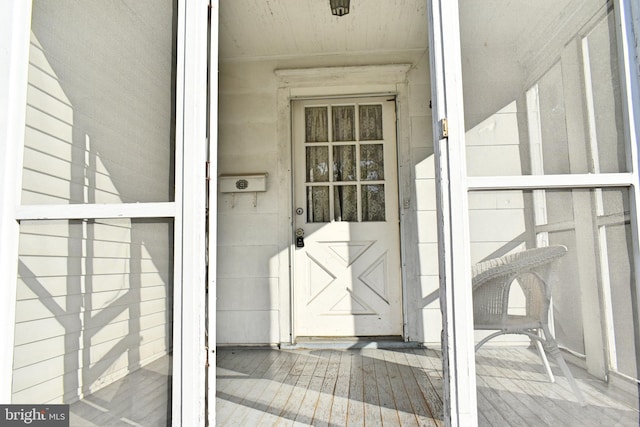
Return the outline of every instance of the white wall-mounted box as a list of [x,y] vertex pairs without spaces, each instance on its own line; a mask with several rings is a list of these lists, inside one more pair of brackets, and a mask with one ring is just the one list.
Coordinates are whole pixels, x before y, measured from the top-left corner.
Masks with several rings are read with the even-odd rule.
[[262,192],[266,191],[266,181],[267,173],[256,173],[254,174],[232,175],[220,175],[218,180],[221,193],[237,193],[258,192]]

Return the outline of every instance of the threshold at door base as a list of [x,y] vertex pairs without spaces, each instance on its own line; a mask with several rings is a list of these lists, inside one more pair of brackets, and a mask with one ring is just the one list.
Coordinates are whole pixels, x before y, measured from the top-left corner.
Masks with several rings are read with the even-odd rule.
[[350,338],[338,338],[320,337],[309,338],[305,337],[297,339],[295,343],[281,343],[280,348],[286,350],[301,349],[334,349],[338,350],[353,349],[396,349],[419,348],[424,348],[423,344],[419,342],[408,342],[390,337],[387,339],[363,338],[356,337]]

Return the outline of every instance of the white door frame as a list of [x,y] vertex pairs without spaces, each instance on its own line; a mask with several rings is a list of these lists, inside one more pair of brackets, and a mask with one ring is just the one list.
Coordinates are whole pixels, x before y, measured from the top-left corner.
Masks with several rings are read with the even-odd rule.
[[[374,66],[331,67],[306,69],[282,69],[274,71],[278,80],[277,103],[278,175],[289,179],[278,182],[279,202],[279,211],[288,213],[288,221],[280,221],[278,232],[278,246],[281,283],[289,284],[280,288],[280,332],[280,342],[284,344],[292,344],[295,334],[293,322],[293,281],[290,269],[293,262],[294,241],[293,232],[293,217],[295,208],[293,204],[292,145],[291,122],[291,101],[297,99],[324,98],[392,95],[396,97],[398,127],[397,132],[398,156],[400,160],[403,146],[408,146],[410,128],[408,112],[408,89],[407,74],[411,64],[395,64]],[[399,176],[399,200],[403,199],[403,191],[409,191],[402,186],[404,176]],[[406,298],[403,297],[403,323],[406,327],[407,317]],[[403,271],[402,293],[406,295],[405,275]],[[403,238],[400,242],[402,257]]]
[[31,17],[31,1],[7,2],[0,3],[0,63],[9,65],[0,69],[0,156],[0,253],[0,327],[2,332],[0,344],[0,403],[10,403],[12,377],[19,221],[31,219],[110,218],[174,218],[174,243],[174,333],[172,385],[173,394],[172,411],[172,425],[204,426],[206,419],[205,396],[205,308],[204,288],[206,263],[205,250],[205,214],[206,188],[205,165],[207,158],[207,95],[205,90],[207,78],[209,0],[178,0],[178,27],[176,105],[175,202],[101,205],[20,206],[21,181]]

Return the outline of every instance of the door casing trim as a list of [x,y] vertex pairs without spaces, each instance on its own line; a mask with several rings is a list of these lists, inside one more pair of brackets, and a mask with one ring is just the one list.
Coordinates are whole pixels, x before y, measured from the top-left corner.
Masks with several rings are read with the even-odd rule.
[[398,198],[400,213],[400,252],[402,293],[403,339],[407,341],[407,276],[405,259],[404,218],[402,203],[409,195],[410,171],[409,135],[410,130],[407,74],[411,64],[392,64],[386,65],[292,69],[283,69],[275,70],[278,85],[277,94],[277,113],[278,177],[278,210],[284,218],[278,221],[279,309],[279,340],[282,345],[293,345],[295,334],[293,314],[293,250],[294,232],[293,227],[294,201],[293,197],[292,114],[292,101],[300,99],[376,96],[394,96],[396,100],[396,141],[398,176]]

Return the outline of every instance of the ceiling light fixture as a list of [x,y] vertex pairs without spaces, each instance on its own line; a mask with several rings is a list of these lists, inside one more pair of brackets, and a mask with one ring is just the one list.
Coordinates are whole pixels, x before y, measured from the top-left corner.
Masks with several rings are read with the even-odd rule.
[[330,0],[330,3],[332,14],[337,16],[341,16],[345,15],[349,13],[350,0]]

